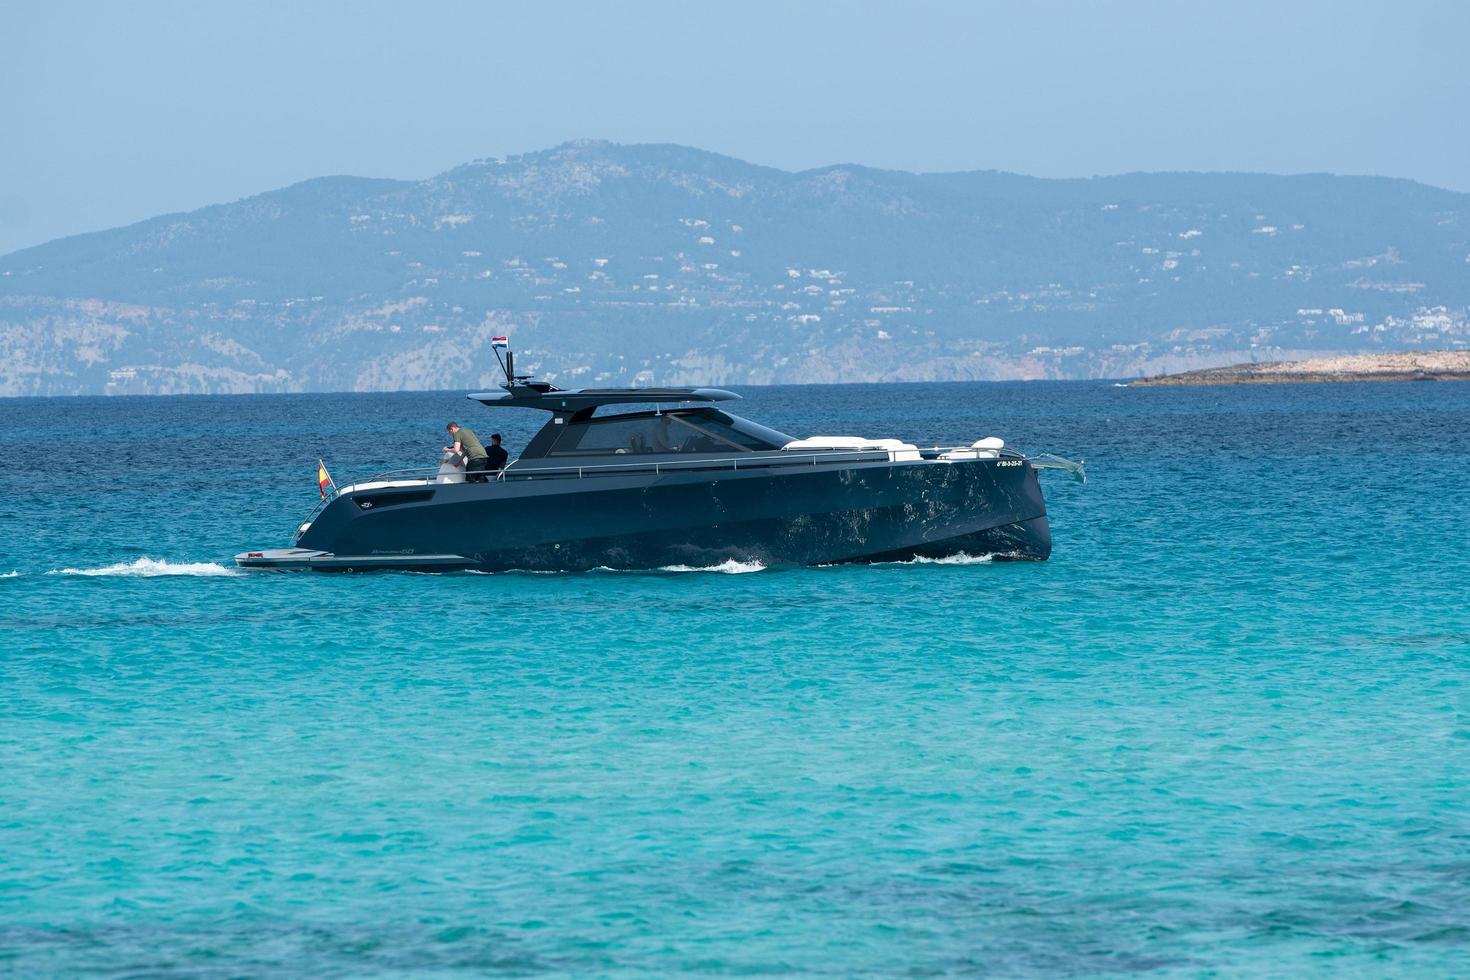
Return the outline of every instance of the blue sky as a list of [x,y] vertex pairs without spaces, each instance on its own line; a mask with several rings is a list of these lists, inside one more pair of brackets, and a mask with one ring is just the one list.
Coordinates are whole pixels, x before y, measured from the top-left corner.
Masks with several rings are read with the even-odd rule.
[[1470,3],[1434,2],[1006,3],[649,2],[645,3],[85,3],[8,0],[0,7],[0,253],[58,237],[240,197],[327,173],[421,178],[474,158],[528,151],[583,137],[692,145],[791,170],[841,162],[917,170],[1001,169],[1043,176],[1080,176],[1140,170],[1321,171],[1399,176],[1470,192],[1470,72],[1465,71]]

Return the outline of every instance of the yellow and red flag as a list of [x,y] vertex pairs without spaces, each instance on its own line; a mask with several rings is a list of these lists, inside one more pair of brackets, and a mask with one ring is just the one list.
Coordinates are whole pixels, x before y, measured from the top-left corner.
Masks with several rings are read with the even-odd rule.
[[326,499],[328,486],[335,487],[323,463],[320,459],[319,464],[317,480],[322,499]]

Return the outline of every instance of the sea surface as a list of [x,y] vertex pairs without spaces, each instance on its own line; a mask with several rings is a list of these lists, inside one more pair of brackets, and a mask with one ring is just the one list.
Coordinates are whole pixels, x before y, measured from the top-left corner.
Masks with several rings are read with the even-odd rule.
[[339,482],[393,465],[433,464],[450,417],[522,447],[538,417],[470,404],[460,393],[0,400],[0,974],[140,977],[764,974],[851,975],[1467,976],[1470,956],[1470,383],[1128,389],[1098,382],[749,388],[736,411],[794,434],[864,434],[952,444],[986,436],[1087,461],[1088,483],[1043,473],[1056,547],[1048,563],[961,561],[834,567],[484,575],[239,573],[233,553],[284,545],[315,502],[318,456]]

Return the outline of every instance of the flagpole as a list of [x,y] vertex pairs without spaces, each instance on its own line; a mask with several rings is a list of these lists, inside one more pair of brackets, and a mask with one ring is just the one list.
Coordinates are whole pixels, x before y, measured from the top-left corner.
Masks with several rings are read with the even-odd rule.
[[[319,467],[321,473],[326,474],[328,483],[331,487],[335,497],[337,490],[334,481],[326,467],[325,467],[323,459],[319,457]],[[325,496],[324,490],[322,495]]]

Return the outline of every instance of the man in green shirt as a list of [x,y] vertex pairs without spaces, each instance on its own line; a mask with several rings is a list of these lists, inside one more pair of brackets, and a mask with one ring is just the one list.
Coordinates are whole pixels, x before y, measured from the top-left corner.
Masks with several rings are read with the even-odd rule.
[[489,460],[485,448],[472,430],[461,426],[451,420],[446,426],[454,445],[445,448],[445,452],[461,453],[466,459],[466,478],[468,482],[485,482],[485,477],[479,474],[489,469]]

